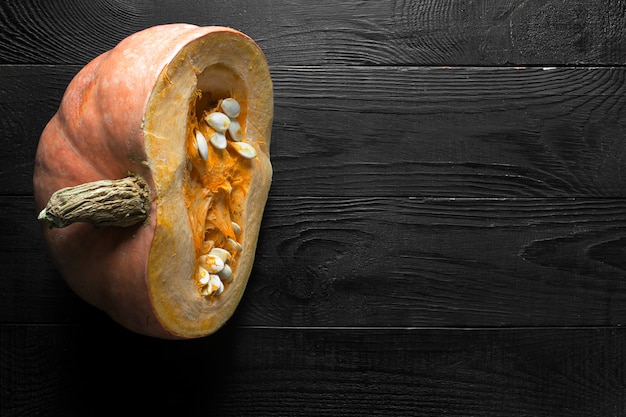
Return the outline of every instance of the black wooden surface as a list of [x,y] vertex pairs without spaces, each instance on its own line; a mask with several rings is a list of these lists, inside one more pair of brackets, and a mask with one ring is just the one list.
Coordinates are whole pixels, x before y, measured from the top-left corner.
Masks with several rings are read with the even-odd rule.
[[[224,1],[59,1],[11,0],[0,3],[0,266],[0,416],[58,416],[115,415],[129,409],[152,415],[227,415],[593,416],[626,416],[626,206],[626,2],[573,0]],[[53,268],[43,246],[32,199],[33,158],[41,129],[55,112],[67,83],[85,63],[129,34],[157,23],[180,22],[233,26],[252,36],[266,53],[274,80],[276,100],[271,152],[275,173],[251,280],[238,311],[226,327],[210,338],[181,342],[155,340],[129,333],[73,295]]]

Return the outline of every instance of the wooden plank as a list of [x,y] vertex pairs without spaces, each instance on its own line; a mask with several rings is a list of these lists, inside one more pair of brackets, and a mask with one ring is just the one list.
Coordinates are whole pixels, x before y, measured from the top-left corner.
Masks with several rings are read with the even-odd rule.
[[[626,199],[483,199],[333,198],[304,197],[296,199],[271,195],[263,221],[254,269],[236,321],[240,325],[303,326],[572,326],[618,325],[626,322]],[[45,255],[32,201],[30,197],[0,197],[0,225],[5,232],[0,242],[1,264],[4,270],[0,291],[4,299],[0,306],[0,322],[27,323],[86,323],[97,313],[85,316],[86,306],[71,295]]]
[[0,197],[0,229],[2,233],[0,240],[0,274],[3,278],[0,283],[0,323],[30,323],[34,322],[55,323],[75,323],[83,315],[90,321],[100,313],[77,298],[64,283],[47,254],[41,231],[41,225],[37,222],[34,202],[32,197]]
[[253,278],[243,304],[241,320],[245,324],[356,326],[478,326],[613,325],[623,323],[626,318],[625,208],[623,200],[458,200],[403,199],[395,198],[348,199],[304,198],[296,200],[275,198],[270,201],[264,220]]
[[51,2],[14,0],[2,2],[0,10],[0,63],[23,64],[83,64],[132,33],[153,25],[174,22],[186,22],[201,25],[213,24],[236,27],[256,39],[273,65],[450,65],[575,64],[612,65],[626,63],[626,5],[621,1],[555,0],[500,0],[460,1],[446,0],[378,2],[364,2],[356,0],[303,2],[294,0],[276,2],[269,0],[214,0],[207,2],[140,0],[121,2],[85,2],[78,0]]
[[0,412],[6,417],[47,414],[70,416],[93,415],[117,415],[119,410],[137,410],[144,414],[196,415],[208,412],[222,416],[248,415],[263,416],[368,416],[391,415],[431,416],[534,416],[601,417],[622,415],[625,409],[626,329],[591,329],[353,329],[331,330],[252,328],[227,328],[212,337],[182,343],[152,340],[108,327],[12,326],[2,325],[0,329],[1,369]]
[[626,125],[624,68],[583,69],[579,68],[545,69],[474,68],[306,68],[280,68],[273,72],[276,85],[276,119],[272,150],[276,171],[274,190],[281,195],[400,196],[468,197],[624,196],[626,178],[623,174],[624,129]]
[[[624,174],[626,110],[626,68],[575,68],[543,69],[422,67],[418,68],[362,67],[274,67],[272,71],[276,94],[272,155],[275,170],[273,192],[280,196],[323,196],[488,197],[626,197],[626,178]],[[2,66],[0,72],[1,143],[0,150],[0,195],[24,195],[32,193],[32,166],[39,135],[59,104],[65,87],[80,67]]]
[[0,193],[12,195],[17,194],[32,194],[32,177],[34,161],[38,140],[48,121],[56,112],[66,87],[79,69],[78,67],[61,68],[53,67],[44,67],[0,66],[0,112],[4,115],[0,119],[0,141],[1,145],[0,156]]

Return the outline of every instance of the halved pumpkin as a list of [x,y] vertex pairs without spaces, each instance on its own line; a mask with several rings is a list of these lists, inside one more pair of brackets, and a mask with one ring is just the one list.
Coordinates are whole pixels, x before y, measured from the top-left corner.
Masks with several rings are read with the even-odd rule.
[[252,268],[261,220],[271,181],[272,169],[269,157],[270,134],[273,115],[273,90],[267,62],[260,48],[247,36],[230,28],[174,24],[153,27],[132,35],[111,50],[97,57],[78,73],[68,87],[58,111],[43,131],[37,151],[34,175],[34,193],[41,220],[45,221],[44,237],[55,265],[71,288],[82,298],[105,311],[115,320],[135,332],[162,338],[189,338],[209,335],[222,326],[233,314],[244,292]]

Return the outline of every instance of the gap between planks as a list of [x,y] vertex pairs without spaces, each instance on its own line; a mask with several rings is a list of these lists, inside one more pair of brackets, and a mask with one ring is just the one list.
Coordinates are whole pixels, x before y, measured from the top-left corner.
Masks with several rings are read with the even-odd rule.
[[[485,331],[531,331],[535,330],[539,331],[554,330],[578,330],[582,331],[601,330],[626,330],[626,327],[619,325],[561,326],[505,326],[501,327],[497,326],[471,326],[467,327],[457,326],[351,326],[275,326],[253,325],[234,325],[230,326],[226,325],[231,330],[256,330],[279,331],[370,331],[375,332],[388,331],[392,332],[403,331],[411,332],[414,331],[443,331],[458,332]],[[1,322],[0,328],[17,327],[78,328],[89,326],[87,323],[55,323]],[[112,322],[111,325],[124,329]]]

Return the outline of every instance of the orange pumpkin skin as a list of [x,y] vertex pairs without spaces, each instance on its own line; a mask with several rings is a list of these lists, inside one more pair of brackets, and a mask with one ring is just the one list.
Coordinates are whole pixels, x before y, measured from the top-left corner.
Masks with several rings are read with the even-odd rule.
[[[269,146],[273,107],[272,86],[265,58],[251,38],[229,28],[174,24],[153,27],[130,36],[86,65],[69,84],[58,111],[43,131],[37,150],[33,181],[37,210],[43,209],[53,193],[62,188],[103,179],[117,179],[133,175],[142,177],[150,186],[152,202],[149,217],[143,224],[130,227],[97,227],[83,222],[63,228],[44,228],[44,238],[55,265],[70,287],[83,299],[106,312],[116,321],[136,332],[161,338],[188,338],[208,335],[220,328],[233,313],[241,297],[251,270],[262,213],[269,190],[272,172],[269,160]],[[195,195],[206,188],[205,201],[217,194],[218,169],[230,170],[227,176],[234,183],[240,175],[245,186],[237,188],[228,201],[237,208],[238,221],[244,225],[243,253],[237,263],[233,282],[222,296],[207,300],[198,293],[194,277],[202,251],[202,238],[198,236],[197,217],[207,216],[206,204],[193,201]],[[247,141],[257,150],[257,157],[250,161],[232,162],[233,157],[217,154],[204,165],[196,160],[189,139],[189,120],[193,119],[201,88],[218,88],[217,97],[235,91],[245,108]],[[233,232],[222,227],[221,234],[233,236]],[[233,83],[232,87],[217,87],[223,83]]]

